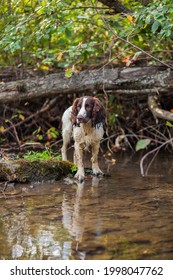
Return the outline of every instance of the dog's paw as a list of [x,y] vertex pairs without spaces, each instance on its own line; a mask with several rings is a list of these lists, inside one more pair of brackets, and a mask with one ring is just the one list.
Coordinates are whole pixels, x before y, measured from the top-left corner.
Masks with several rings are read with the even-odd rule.
[[104,173],[99,169],[101,168],[94,168],[92,169],[93,175],[99,176],[100,175],[104,176]]
[[76,179],[81,183],[83,182],[85,177],[84,172],[80,172],[78,170],[74,177]]

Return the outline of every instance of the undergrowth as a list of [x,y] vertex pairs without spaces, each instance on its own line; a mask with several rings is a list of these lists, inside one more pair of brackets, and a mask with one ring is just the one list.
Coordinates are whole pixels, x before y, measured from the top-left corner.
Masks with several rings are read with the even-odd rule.
[[[45,148],[45,150],[41,152],[35,151],[29,151],[21,157],[27,160],[33,161],[36,160],[46,160],[44,161],[51,160],[60,160],[58,161],[62,160],[62,158],[60,154],[52,152],[49,148]],[[75,165],[74,165],[70,168],[72,173],[76,173],[76,172],[78,169],[79,168]]]
[[45,150],[41,152],[35,151],[27,151],[27,153],[23,155],[23,158],[27,160],[52,160],[50,159],[62,160],[62,159],[61,155],[53,152],[50,149],[46,148],[45,149]]

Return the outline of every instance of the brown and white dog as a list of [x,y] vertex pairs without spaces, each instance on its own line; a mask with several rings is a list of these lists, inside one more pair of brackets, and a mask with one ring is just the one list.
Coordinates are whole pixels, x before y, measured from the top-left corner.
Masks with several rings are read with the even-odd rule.
[[98,98],[90,96],[86,96],[75,99],[72,106],[67,109],[64,113],[62,117],[62,129],[63,145],[61,150],[62,154],[62,159],[67,161],[67,147],[71,139],[71,136],[73,136],[74,142],[74,163],[78,166],[78,170],[75,176],[81,183],[84,179],[84,170],[83,155],[83,151],[85,147],[91,146],[92,150],[92,159],[91,157],[92,165],[92,170],[94,175],[103,174],[98,165],[98,154],[100,145],[100,141],[103,137],[104,132],[105,116],[105,111],[101,102]]

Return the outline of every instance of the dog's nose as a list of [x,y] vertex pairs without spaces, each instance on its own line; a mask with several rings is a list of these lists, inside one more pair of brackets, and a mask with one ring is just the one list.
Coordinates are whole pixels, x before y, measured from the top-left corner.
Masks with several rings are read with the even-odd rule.
[[77,118],[77,119],[79,123],[82,122],[83,122],[84,118],[82,115],[78,115]]

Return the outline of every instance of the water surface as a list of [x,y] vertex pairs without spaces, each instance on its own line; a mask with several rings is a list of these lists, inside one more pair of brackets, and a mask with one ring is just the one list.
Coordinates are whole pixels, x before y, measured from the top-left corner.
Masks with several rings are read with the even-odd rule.
[[101,163],[102,170],[106,173],[109,168],[110,177],[100,178],[92,177],[88,175],[84,183],[79,185],[71,179],[63,180],[41,184],[15,185],[8,185],[4,193],[0,192],[0,259],[7,259],[103,259],[107,260],[114,259],[173,259],[173,192],[171,156],[165,155],[158,156],[149,171],[149,175],[145,177],[140,176],[139,162],[138,158],[122,155],[124,156],[116,156],[117,160],[116,165],[111,165],[108,160],[103,159]]

